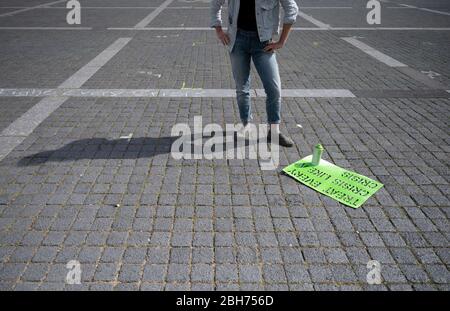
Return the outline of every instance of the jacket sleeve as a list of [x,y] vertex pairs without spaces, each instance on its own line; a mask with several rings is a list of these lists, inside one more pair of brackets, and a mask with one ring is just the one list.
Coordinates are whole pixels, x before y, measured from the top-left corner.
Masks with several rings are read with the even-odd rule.
[[222,9],[223,4],[224,6],[225,0],[212,0],[210,3],[210,14],[211,20],[210,27],[222,26],[222,23],[221,15]]
[[280,0],[282,6],[284,11],[284,16],[283,23],[286,24],[293,24],[297,21],[296,20],[299,10],[295,0]]

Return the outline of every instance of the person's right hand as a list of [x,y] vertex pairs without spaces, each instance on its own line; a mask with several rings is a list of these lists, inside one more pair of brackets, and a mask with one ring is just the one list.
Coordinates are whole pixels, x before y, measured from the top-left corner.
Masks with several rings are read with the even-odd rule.
[[221,27],[216,27],[216,34],[219,39],[222,43],[222,44],[227,45],[230,43],[230,39],[228,35],[223,31]]

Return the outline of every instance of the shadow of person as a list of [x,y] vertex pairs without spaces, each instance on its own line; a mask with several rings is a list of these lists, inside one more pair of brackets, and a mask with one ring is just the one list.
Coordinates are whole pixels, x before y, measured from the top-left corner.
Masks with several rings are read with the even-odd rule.
[[29,166],[42,164],[48,162],[58,162],[71,161],[85,159],[133,159],[153,157],[162,154],[170,153],[172,144],[179,137],[160,137],[156,138],[150,137],[142,137],[126,139],[89,138],[73,141],[56,150],[49,150],[26,156],[19,160],[18,166]]
[[[193,135],[185,135],[181,136],[157,137],[159,138],[148,137],[112,139],[100,138],[90,138],[73,141],[56,150],[48,150],[37,153],[21,158],[18,162],[19,167],[39,165],[49,162],[58,162],[73,161],[87,159],[128,159],[149,158],[158,155],[173,152],[182,152],[184,155],[191,154],[184,159],[194,159],[194,152],[196,152],[196,146],[200,145],[200,158],[203,158],[204,146],[205,140],[210,139],[212,135],[200,135],[199,140]],[[222,154],[225,159],[225,154],[229,149],[233,153],[238,151],[243,152],[238,148],[236,133],[217,132],[213,135],[222,136],[221,142],[215,143],[209,152]],[[183,144],[181,149],[172,150],[172,146],[175,141],[183,137]],[[245,138],[241,147],[247,148],[255,145],[258,141],[251,141],[247,138]],[[227,142],[227,135],[231,135],[231,145]]]

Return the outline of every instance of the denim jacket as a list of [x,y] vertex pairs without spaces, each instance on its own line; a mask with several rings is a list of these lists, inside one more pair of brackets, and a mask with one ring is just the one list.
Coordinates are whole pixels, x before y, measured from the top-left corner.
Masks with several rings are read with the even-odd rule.
[[[279,11],[280,3],[284,11],[284,15],[283,24],[291,24],[295,23],[298,12],[298,8],[295,0],[255,0],[256,12],[256,18],[259,37],[260,41],[263,42],[271,39],[274,34],[277,35],[279,32],[279,27],[280,21],[279,17],[280,13]],[[228,30],[227,30],[230,40],[229,49],[232,50],[236,38],[238,15],[239,14],[240,0],[228,0]],[[211,27],[222,26],[221,13],[225,0],[212,0],[210,8],[211,18]]]

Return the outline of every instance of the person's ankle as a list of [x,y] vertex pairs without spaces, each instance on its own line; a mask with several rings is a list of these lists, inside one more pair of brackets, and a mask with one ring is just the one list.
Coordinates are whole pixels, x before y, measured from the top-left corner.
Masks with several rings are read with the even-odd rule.
[[279,125],[280,124],[270,124],[270,131],[276,134],[280,134]]

